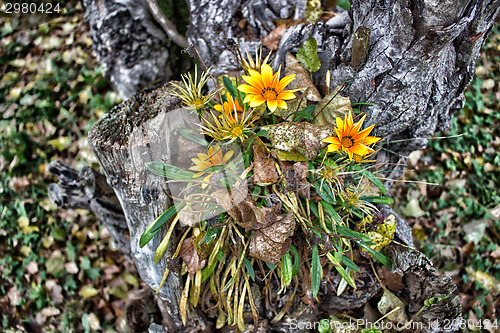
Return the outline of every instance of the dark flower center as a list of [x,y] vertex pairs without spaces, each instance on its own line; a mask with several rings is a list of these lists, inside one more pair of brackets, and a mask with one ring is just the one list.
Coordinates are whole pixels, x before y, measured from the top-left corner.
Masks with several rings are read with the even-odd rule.
[[341,145],[346,148],[350,148],[351,147],[355,144],[355,140],[351,137],[353,136],[344,136],[342,139]]
[[271,87],[265,87],[262,91],[261,93],[262,97],[266,99],[267,100],[274,100],[277,98],[278,94],[275,88]]

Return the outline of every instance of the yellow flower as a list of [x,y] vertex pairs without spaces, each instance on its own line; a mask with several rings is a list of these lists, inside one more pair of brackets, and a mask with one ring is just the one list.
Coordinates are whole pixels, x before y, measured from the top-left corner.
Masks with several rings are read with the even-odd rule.
[[[197,178],[206,175],[203,179],[204,182],[209,182],[210,178],[214,171],[203,171],[207,169],[207,168],[212,167],[219,165],[223,165],[227,163],[233,155],[235,153],[232,151],[228,151],[224,156],[220,147],[216,145],[208,148],[208,154],[200,153],[197,154],[197,158],[193,158],[191,159],[194,165],[189,168],[189,170],[198,171],[197,173],[193,175],[193,178]],[[201,188],[205,188],[208,184],[203,184]]]
[[[239,100],[233,99],[233,97],[228,93],[226,93],[227,101],[223,102],[222,106],[221,104],[214,105],[214,109],[222,113],[228,114],[228,115],[236,111],[236,112],[241,113],[243,110],[238,101]],[[222,118],[223,114],[220,115],[219,118]]]
[[175,96],[180,98],[188,108],[199,110],[213,97],[216,92],[213,92],[205,97],[202,93],[202,90],[207,81],[208,81],[210,68],[207,72],[202,72],[199,82],[198,79],[197,69],[195,66],[195,71],[194,80],[190,73],[184,74],[181,76],[184,86],[180,85],[176,83],[171,84],[180,91],[178,92],[172,92],[171,95]]
[[262,65],[261,73],[251,69],[249,69],[250,76],[242,76],[243,78],[248,84],[239,85],[237,89],[243,92],[247,95],[242,103],[250,103],[250,107],[254,108],[266,102],[270,111],[274,112],[278,106],[283,109],[287,108],[286,100],[290,100],[296,97],[293,93],[298,90],[294,90],[284,91],[285,87],[295,78],[295,74],[286,76],[280,80],[280,70],[273,75],[272,69],[268,64]]
[[352,160],[354,155],[358,155],[357,159],[366,155],[374,152],[374,150],[367,146],[381,140],[378,137],[368,136],[374,127],[373,125],[361,131],[359,131],[365,119],[366,115],[363,116],[361,120],[354,124],[351,112],[345,115],[343,122],[339,116],[336,119],[337,128],[334,129],[338,137],[331,137],[322,141],[330,144],[328,146],[328,152],[332,152],[340,150],[346,151],[350,159]]
[[247,59],[241,58],[241,62],[240,64],[241,66],[248,75],[249,73],[249,68],[258,72],[261,71],[261,67],[266,64],[270,57],[271,53],[268,54],[265,59],[262,60],[262,47],[258,49],[260,50],[255,49],[255,55],[256,57],[254,62],[254,60],[247,50],[246,49],[246,53]]
[[[253,110],[245,111],[237,108],[238,102],[234,100],[233,109],[229,109],[229,104],[231,103],[225,102],[224,107],[220,112],[222,113],[217,117],[210,111],[210,118],[206,117],[202,117],[204,124],[200,127],[204,133],[212,137],[218,141],[233,140],[240,138],[242,140],[246,138],[251,126],[252,126],[254,121],[258,119],[258,116],[253,116]],[[227,103],[228,107],[226,109],[226,104]]]

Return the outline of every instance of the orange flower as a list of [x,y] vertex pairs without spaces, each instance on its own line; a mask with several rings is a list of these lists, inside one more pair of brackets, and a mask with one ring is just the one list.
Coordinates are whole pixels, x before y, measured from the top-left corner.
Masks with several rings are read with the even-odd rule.
[[330,144],[328,146],[328,152],[332,152],[340,150],[346,151],[350,159],[353,160],[353,155],[357,155],[358,158],[374,152],[372,148],[368,147],[368,145],[375,143],[381,139],[377,137],[369,136],[368,135],[374,127],[373,125],[361,131],[359,131],[363,123],[366,116],[365,114],[361,120],[354,124],[351,112],[345,115],[344,121],[339,117],[336,118],[337,129],[336,127],[335,130],[337,137],[331,137],[322,141]]
[[[238,101],[238,100],[234,99],[227,91],[226,95],[227,99],[227,103],[225,100],[222,105],[220,104],[214,105],[214,109],[222,113],[225,113],[229,115],[235,112],[241,113],[243,110]],[[218,117],[222,117],[222,114],[221,116]]]
[[[216,145],[208,148],[208,154],[200,153],[197,154],[197,158],[193,158],[191,159],[195,166],[190,167],[189,170],[198,171],[198,173],[194,174],[192,178],[197,178],[206,175],[203,180],[204,182],[208,182],[214,171],[203,171],[210,167],[226,164],[233,155],[235,153],[232,151],[228,151],[224,156],[220,147]],[[205,188],[208,184],[203,184],[201,188]]]
[[270,111],[274,112],[278,106],[283,109],[287,108],[286,100],[290,100],[296,97],[293,93],[298,90],[292,90],[284,91],[285,87],[293,80],[295,79],[295,74],[286,76],[280,80],[280,70],[273,75],[272,69],[267,63],[261,67],[261,73],[251,69],[248,69],[250,76],[241,76],[248,84],[243,84],[238,86],[238,90],[245,92],[246,96],[243,102],[246,103],[250,103],[250,107],[254,108],[266,102]]

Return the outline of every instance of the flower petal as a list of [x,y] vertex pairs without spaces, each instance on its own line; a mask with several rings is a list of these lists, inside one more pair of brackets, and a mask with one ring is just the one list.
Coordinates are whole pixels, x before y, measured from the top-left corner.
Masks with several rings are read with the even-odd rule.
[[278,102],[275,100],[267,100],[267,104],[271,112],[274,112],[276,109],[278,105]]
[[285,101],[281,99],[277,99],[278,107],[280,107],[282,109],[287,109],[288,107]]
[[362,144],[367,145],[367,146],[374,143],[375,143],[382,139],[381,138],[372,136],[367,136],[362,142]]
[[279,82],[277,86],[277,90],[279,91],[283,91],[288,84],[295,79],[295,74],[291,74],[293,75],[288,75],[282,78]]
[[282,91],[277,97],[277,99],[287,100],[294,99],[296,97],[292,92],[288,91]]

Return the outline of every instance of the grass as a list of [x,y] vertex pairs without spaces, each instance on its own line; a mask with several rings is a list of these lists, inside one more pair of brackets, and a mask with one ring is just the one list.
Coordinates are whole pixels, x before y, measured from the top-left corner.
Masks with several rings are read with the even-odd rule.
[[51,160],[60,159],[79,169],[84,165],[98,166],[86,143],[86,134],[94,122],[120,100],[112,90],[91,53],[87,27],[80,4],[68,1],[59,17],[33,17],[19,16],[0,20],[2,80],[0,84],[1,115],[0,122],[0,265],[1,270],[0,291],[1,326],[12,331],[24,330],[37,332],[42,328],[49,332],[87,332],[98,329],[109,332],[125,331],[123,309],[127,293],[137,289],[140,284],[133,266],[114,249],[107,231],[99,226],[94,216],[85,211],[58,210],[48,201],[47,186],[56,180],[47,173],[46,166]]

